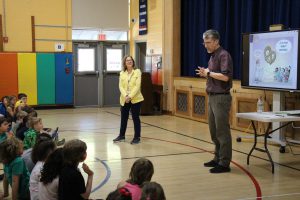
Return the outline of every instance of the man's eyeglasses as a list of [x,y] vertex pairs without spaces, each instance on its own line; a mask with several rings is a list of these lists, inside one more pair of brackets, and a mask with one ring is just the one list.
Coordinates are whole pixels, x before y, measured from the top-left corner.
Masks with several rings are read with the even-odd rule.
[[203,46],[211,44],[213,42],[211,41],[207,42],[203,42],[202,44],[205,45]]

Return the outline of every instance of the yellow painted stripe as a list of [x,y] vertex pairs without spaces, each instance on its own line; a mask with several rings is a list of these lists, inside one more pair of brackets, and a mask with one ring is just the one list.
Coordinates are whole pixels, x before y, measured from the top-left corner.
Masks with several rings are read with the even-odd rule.
[[36,60],[36,54],[34,53],[18,53],[18,83],[19,93],[23,93],[27,94],[28,98],[28,104],[31,105],[37,105],[37,89]]

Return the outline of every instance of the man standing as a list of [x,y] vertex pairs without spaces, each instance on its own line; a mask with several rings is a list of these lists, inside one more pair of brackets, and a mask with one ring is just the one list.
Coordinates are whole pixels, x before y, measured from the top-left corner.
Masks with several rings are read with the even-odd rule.
[[208,121],[211,138],[215,145],[215,155],[212,161],[204,163],[204,167],[212,167],[209,173],[219,173],[230,172],[230,163],[232,156],[232,143],[229,120],[229,115],[232,98],[230,94],[230,90],[232,86],[232,76],[233,66],[231,57],[229,53],[221,47],[219,43],[220,39],[219,33],[215,30],[207,30],[203,35],[204,45],[211,57],[208,63],[208,68],[199,67],[196,70],[197,75],[208,78],[207,79],[206,91],[208,95]]

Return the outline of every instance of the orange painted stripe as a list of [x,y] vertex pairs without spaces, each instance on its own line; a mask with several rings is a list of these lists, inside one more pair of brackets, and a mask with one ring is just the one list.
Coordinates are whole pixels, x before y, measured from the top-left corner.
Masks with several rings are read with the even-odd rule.
[[0,53],[0,97],[7,95],[17,95],[18,93],[18,73],[17,58],[17,54],[15,53]]

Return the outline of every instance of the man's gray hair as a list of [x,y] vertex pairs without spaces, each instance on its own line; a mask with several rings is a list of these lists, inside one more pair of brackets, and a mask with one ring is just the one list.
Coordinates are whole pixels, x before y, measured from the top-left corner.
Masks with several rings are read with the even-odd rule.
[[218,31],[213,29],[212,29],[205,31],[203,34],[203,39],[207,39],[210,38],[214,40],[220,40],[220,35]]

